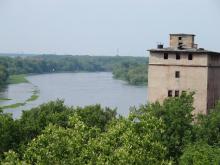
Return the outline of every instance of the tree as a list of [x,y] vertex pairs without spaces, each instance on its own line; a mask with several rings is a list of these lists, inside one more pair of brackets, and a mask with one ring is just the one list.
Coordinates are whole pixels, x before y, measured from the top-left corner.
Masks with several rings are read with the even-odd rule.
[[183,154],[180,159],[180,165],[215,165],[219,165],[220,163],[220,148],[212,147],[207,144],[203,143],[196,143],[198,144],[190,145],[185,149]]
[[193,107],[193,93],[188,94],[184,93],[180,97],[170,98],[167,99],[161,104],[158,102],[145,106],[143,106],[139,109],[134,109],[132,113],[139,114],[145,113],[149,111],[160,120],[161,118],[165,125],[164,132],[161,138],[161,142],[166,146],[168,151],[167,154],[167,159],[173,158],[172,159],[177,162],[179,157],[182,153],[185,146],[193,141],[194,134],[193,129],[193,117],[192,112],[194,108]]
[[138,115],[131,115],[128,119],[124,118],[113,120],[106,131],[102,132],[99,128],[93,127],[89,127],[81,121],[81,117],[75,114],[70,118],[68,126],[66,128],[59,126],[50,124],[43,132],[29,143],[23,155],[23,161],[29,164],[123,164],[169,164],[171,162],[165,158],[166,154],[166,149],[159,140],[161,135],[163,132],[164,125],[162,121],[157,119],[150,113],[145,113],[147,114],[136,116]]
[[62,100],[58,100],[56,101],[52,101],[48,103],[40,105],[39,107],[31,109],[30,111],[24,111],[19,121],[19,125],[21,129],[22,139],[22,143],[26,144],[28,142],[32,139],[34,138],[41,133],[41,131],[45,129],[45,127],[49,125],[50,124],[56,124],[60,126],[66,127],[68,125],[68,121],[69,117],[73,113],[72,109],[65,106],[63,101]]
[[5,84],[9,76],[8,72],[4,66],[0,64],[0,87]]
[[0,163],[3,165],[28,165],[25,161],[21,161],[19,158],[18,154],[17,153],[13,151],[10,151],[4,154],[5,159]]
[[216,146],[220,147],[220,102],[218,102],[215,107],[215,108],[209,111],[211,112],[207,115],[199,115],[197,119],[197,122],[195,126],[196,138],[197,141],[201,141],[206,143],[212,146]]
[[19,138],[20,138],[19,134],[19,130],[16,120],[15,122],[10,114],[4,114],[0,108],[0,157],[1,159],[2,154],[10,149],[15,149],[18,145]]
[[74,115],[70,120],[69,128],[65,128],[53,125],[49,125],[43,132],[43,134],[39,136],[35,139],[29,144],[27,149],[24,154],[24,160],[31,164],[84,164],[82,158],[82,154],[83,149],[87,147],[87,144],[90,139],[99,132],[98,129],[90,129],[82,122],[78,116]]
[[74,110],[77,115],[80,116],[81,120],[88,126],[91,127],[95,127],[100,128],[103,132],[105,129],[109,122],[115,119],[116,119],[117,114],[116,109],[112,110],[113,109],[107,108],[103,109],[100,105],[94,105],[92,106],[86,106],[83,108],[81,108],[79,107]]
[[141,164],[167,164],[170,162],[165,159],[166,149],[163,145],[159,140],[161,135],[163,131],[164,126],[162,120],[158,120],[149,113],[140,116],[132,115],[127,119],[122,118],[111,123],[107,131],[103,133],[95,139],[89,142],[88,150],[86,148],[86,156],[88,164]]

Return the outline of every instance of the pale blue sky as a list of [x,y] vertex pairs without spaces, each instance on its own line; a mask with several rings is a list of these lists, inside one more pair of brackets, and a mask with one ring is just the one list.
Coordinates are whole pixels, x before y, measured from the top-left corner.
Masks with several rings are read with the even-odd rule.
[[220,51],[220,4],[219,0],[0,0],[0,52],[33,53],[79,54],[100,55],[115,55],[118,47],[120,51],[120,55],[139,56],[147,56],[146,50],[156,46],[156,42],[168,43],[168,33],[195,33],[197,36],[196,40],[200,47],[204,47],[211,50]]

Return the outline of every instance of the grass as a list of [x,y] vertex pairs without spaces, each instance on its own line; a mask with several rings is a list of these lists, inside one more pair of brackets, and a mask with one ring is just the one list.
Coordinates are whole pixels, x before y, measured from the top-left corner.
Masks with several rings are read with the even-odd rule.
[[39,96],[39,94],[38,96],[39,90],[36,89],[32,91],[32,93],[31,97],[26,100],[26,102],[29,102],[37,100]]
[[39,95],[35,94],[34,93],[31,97],[26,100],[26,102],[29,102],[34,101],[38,99]]
[[27,103],[14,103],[16,104],[7,105],[0,108],[4,109],[8,109],[11,108],[12,109],[17,108],[21,106],[23,106]]
[[[27,102],[29,102],[37,100],[39,96],[38,93],[40,92],[38,90],[34,90],[33,92],[32,90],[32,94],[31,97],[27,99],[24,103],[17,103],[9,105],[7,105],[0,108],[4,109],[13,109],[26,105]],[[11,99],[4,98],[0,98],[0,101],[4,99],[5,100],[9,100]]]
[[[0,108],[5,109],[13,109],[23,106],[27,104],[27,102],[29,102],[37,100],[39,96],[38,93],[39,95],[39,91],[40,90],[36,89],[32,91],[32,94],[25,102],[21,103],[17,103],[9,105],[3,106]],[[12,84],[27,83],[28,83],[28,79],[27,81],[26,76],[25,74],[22,74],[18,75],[13,75],[9,77],[9,79],[8,83]],[[0,101],[8,101],[13,99],[5,98],[0,98]],[[35,88],[37,88],[36,85]]]
[[0,98],[0,101],[8,101],[13,99],[7,98]]
[[25,74],[21,74],[17,75],[11,75],[9,78],[9,82],[8,80],[9,84],[15,84],[24,83],[28,83],[28,79],[27,81],[26,76]]

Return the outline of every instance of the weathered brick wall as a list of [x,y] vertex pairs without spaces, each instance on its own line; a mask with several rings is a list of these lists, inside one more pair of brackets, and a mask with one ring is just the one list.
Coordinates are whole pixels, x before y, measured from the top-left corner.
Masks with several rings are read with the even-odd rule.
[[[180,41],[181,42],[182,42],[185,48],[193,48],[194,42],[194,36],[172,36],[171,34],[170,39],[170,47],[175,48],[177,48]],[[182,40],[179,40],[179,37],[182,37]]]
[[[175,89],[181,91],[179,92],[186,91],[195,91],[196,93],[194,99],[195,99],[194,104],[195,109],[194,113],[202,113],[207,114],[207,94],[208,80],[207,82],[208,76],[208,70],[207,63],[208,65],[207,55],[194,55],[193,60],[189,60],[186,54],[181,56],[183,57],[179,60],[176,60],[175,54],[170,54],[169,59],[165,60],[163,59],[163,55],[155,53],[151,53],[149,61],[148,85],[148,101],[151,102],[159,101],[162,102],[168,95],[168,90],[173,90],[173,97]],[[180,78],[175,78],[175,71],[180,71]]]

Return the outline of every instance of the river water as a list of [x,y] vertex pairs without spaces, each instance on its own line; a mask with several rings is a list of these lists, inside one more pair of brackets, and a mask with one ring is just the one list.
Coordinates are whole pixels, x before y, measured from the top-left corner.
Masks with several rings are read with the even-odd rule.
[[23,110],[28,110],[41,104],[49,101],[59,99],[63,99],[66,105],[73,106],[83,106],[96,104],[100,104],[105,107],[117,108],[117,112],[122,115],[127,116],[129,113],[129,107],[133,106],[137,106],[147,103],[147,86],[135,86],[129,85],[125,82],[120,80],[116,80],[112,78],[112,73],[106,72],[97,72],[95,73],[58,73],[48,74],[32,75],[27,77],[30,83],[15,84],[9,85],[4,89],[0,93],[0,98],[9,98],[13,100],[0,101],[0,106],[10,105],[12,104],[25,102],[32,95],[32,91],[37,88],[39,91],[39,97],[36,101],[28,102],[23,106],[16,108],[3,110],[6,112],[12,113],[14,118],[19,118],[21,115]]

